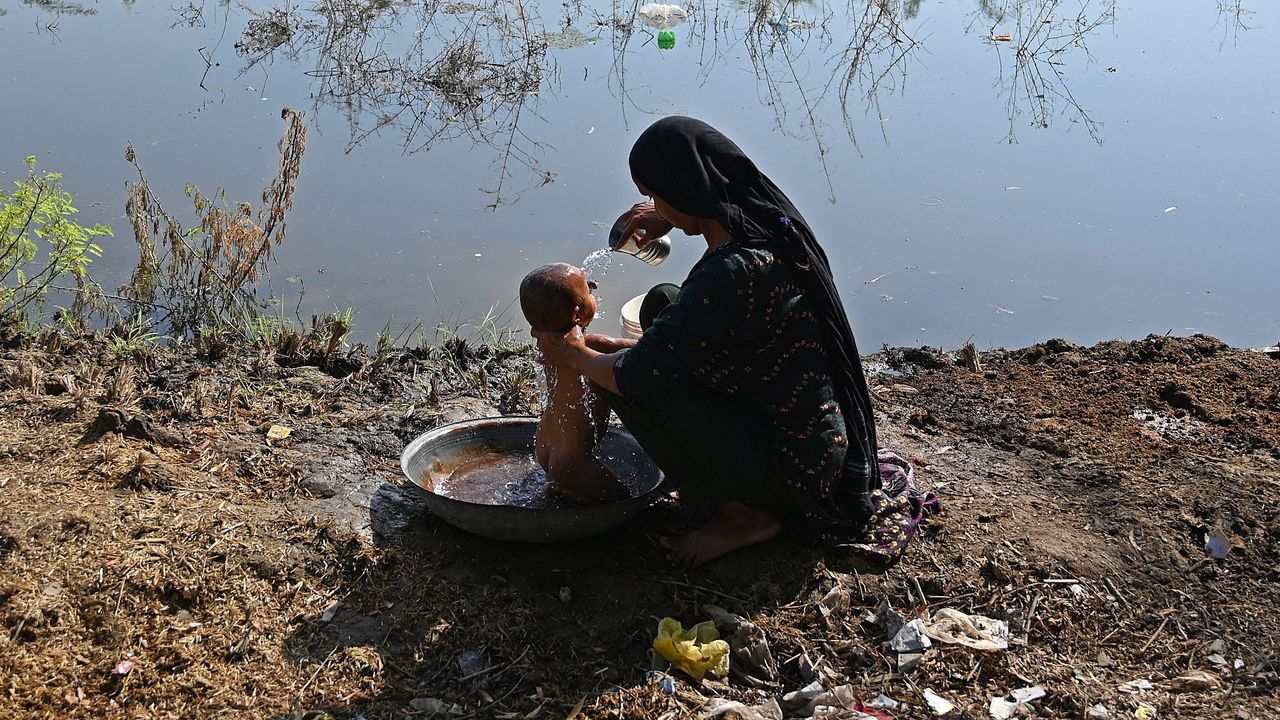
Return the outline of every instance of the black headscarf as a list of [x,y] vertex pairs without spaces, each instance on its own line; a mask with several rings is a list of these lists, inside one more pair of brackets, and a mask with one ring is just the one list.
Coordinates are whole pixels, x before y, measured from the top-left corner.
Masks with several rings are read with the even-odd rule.
[[629,163],[633,178],[649,191],[688,215],[716,219],[728,230],[733,240],[744,245],[761,245],[794,268],[822,329],[824,344],[851,446],[856,442],[861,453],[849,452],[844,480],[852,485],[840,493],[853,502],[858,521],[864,521],[871,511],[869,492],[880,488],[876,433],[870,398],[857,347],[826,256],[806,221],[784,193],[729,139],[704,122],[689,117],[673,116],[658,120],[641,134],[630,152]]

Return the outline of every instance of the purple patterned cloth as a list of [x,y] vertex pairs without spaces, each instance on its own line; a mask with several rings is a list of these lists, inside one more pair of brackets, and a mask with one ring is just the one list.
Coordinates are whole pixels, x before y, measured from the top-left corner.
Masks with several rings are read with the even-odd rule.
[[879,447],[878,457],[883,489],[874,491],[871,498],[875,511],[866,524],[866,542],[841,545],[868,560],[885,565],[894,563],[902,557],[924,518],[942,510],[942,503],[934,492],[921,492],[916,485],[913,467],[908,461],[887,448]]

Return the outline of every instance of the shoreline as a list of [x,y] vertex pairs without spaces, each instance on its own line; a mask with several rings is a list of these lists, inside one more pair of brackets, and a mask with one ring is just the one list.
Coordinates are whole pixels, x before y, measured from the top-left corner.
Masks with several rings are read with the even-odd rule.
[[[0,567],[0,665],[13,680],[0,699],[0,715],[59,717],[363,717],[563,717],[580,704],[579,718],[698,716],[721,699],[753,706],[807,685],[815,675],[788,658],[808,655],[824,688],[846,685],[864,703],[883,693],[903,704],[893,717],[927,717],[925,687],[959,706],[951,717],[987,717],[990,699],[1033,684],[1047,691],[1034,707],[1042,715],[1080,717],[1099,703],[1118,719],[1149,703],[1161,717],[1266,717],[1278,679],[1280,595],[1280,358],[1228,347],[1204,335],[1103,342],[1086,348],[1061,340],[961,356],[925,348],[890,348],[867,357],[881,440],[914,460],[922,484],[942,494],[946,512],[928,523],[901,564],[874,574],[833,553],[782,541],[738,552],[691,575],[671,567],[651,540],[664,526],[655,512],[599,538],[558,546],[513,545],[471,537],[433,519],[399,474],[398,456],[406,441],[444,422],[490,414],[536,414],[541,379],[528,346],[484,347],[457,338],[432,348],[337,352],[306,341],[287,347],[240,343],[145,347],[114,357],[106,333],[17,335],[0,327]],[[774,681],[756,689],[739,680],[695,682],[675,671],[673,696],[647,675],[655,619],[707,620],[706,604],[741,614],[764,630],[779,667]],[[904,613],[923,605],[1004,619],[1016,641],[1005,651],[980,652],[938,642],[908,671],[862,616],[886,600]],[[1225,560],[1211,557],[1204,543],[1216,531],[1231,544]],[[278,442],[264,436],[277,423],[293,431]],[[1122,684],[1141,679],[1152,689],[1124,692]]]

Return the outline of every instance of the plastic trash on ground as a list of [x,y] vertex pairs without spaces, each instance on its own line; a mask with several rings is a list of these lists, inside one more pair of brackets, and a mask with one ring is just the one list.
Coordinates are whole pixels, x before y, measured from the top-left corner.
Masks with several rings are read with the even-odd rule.
[[1138,706],[1135,710],[1134,715],[1137,720],[1153,720],[1157,715],[1156,708],[1148,703],[1144,702],[1139,702]]
[[1086,720],[1114,720],[1114,716],[1104,704],[1100,703],[1087,707],[1084,716]]
[[670,30],[684,23],[688,18],[688,14],[685,9],[677,5],[650,3],[641,6],[637,11],[637,15],[645,25],[660,30]]
[[927,635],[924,623],[917,619],[909,622],[902,626],[890,641],[890,649],[900,653],[908,653],[919,652],[930,647],[932,643]]
[[801,710],[808,710],[805,716],[811,715],[816,698],[825,691],[820,681],[815,680],[803,688],[786,693],[782,699],[783,707],[790,712]]
[[923,693],[924,698],[931,710],[935,715],[942,716],[946,715],[953,711],[955,707],[953,703],[930,690],[925,690]]
[[1118,686],[1118,690],[1123,693],[1132,694],[1137,694],[1154,689],[1154,685],[1147,679],[1136,679],[1122,683]]
[[778,670],[776,661],[773,657],[764,631],[743,617],[726,611],[716,606],[704,606],[705,610],[711,617],[716,627],[727,640],[730,650],[731,661],[730,666],[733,677],[747,685],[759,686],[771,684],[776,680]]
[[728,675],[730,645],[722,639],[713,622],[709,621],[700,623],[686,630],[681,623],[669,617],[665,617],[659,622],[657,634],[653,642],[653,649],[674,666],[697,680],[701,680],[707,672],[722,678]]
[[876,612],[870,619],[870,621],[880,627],[885,633],[886,638],[890,639],[895,637],[901,627],[905,624],[906,620],[901,614],[894,610],[886,598],[881,603]]
[[1008,720],[1016,715],[1020,708],[1046,695],[1046,691],[1039,685],[1014,690],[1010,695],[1011,700],[1004,697],[995,697],[990,700],[989,713],[993,720]]
[[1205,543],[1206,549],[1213,558],[1221,560],[1226,559],[1231,550],[1231,543],[1229,538],[1220,530],[1215,529],[1205,536]]
[[710,720],[714,718],[732,718],[736,720],[783,720],[784,715],[776,699],[772,698],[759,705],[753,706],[748,706],[741,702],[726,700],[722,698],[713,698],[708,703],[705,709],[697,716],[699,720]]
[[948,607],[937,611],[924,629],[929,638],[950,644],[958,644],[978,650],[1007,650],[1009,630],[1007,622],[978,615],[969,615]]

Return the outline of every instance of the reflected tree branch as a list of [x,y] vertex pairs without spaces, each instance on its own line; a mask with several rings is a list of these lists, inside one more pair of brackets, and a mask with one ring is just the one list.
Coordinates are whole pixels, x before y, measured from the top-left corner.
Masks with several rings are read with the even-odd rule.
[[[485,190],[494,196],[493,208],[516,200],[505,194],[511,174],[522,166],[536,178],[535,188],[553,180],[555,174],[540,170],[536,156],[543,146],[519,130],[520,120],[534,112],[545,82],[556,77],[556,66],[549,52],[548,34],[534,7],[521,0],[488,0],[479,4],[430,0],[412,5],[382,0],[323,0],[302,10],[288,5],[254,12],[236,49],[247,61],[241,73],[271,61],[278,53],[291,60],[314,54],[315,64],[307,74],[317,81],[315,104],[337,108],[350,128],[347,152],[384,133],[397,133],[405,153],[423,152],[441,142],[463,139],[493,148],[499,175],[495,187]],[[566,27],[581,15],[580,2],[564,4]]]
[[[1066,0],[979,0],[979,13],[991,23],[988,40],[997,56],[1001,68],[995,84],[1004,102],[1009,125],[1005,141],[1012,144],[1017,142],[1017,121],[1026,115],[1032,128],[1048,128],[1055,117],[1066,116],[1083,127],[1095,143],[1102,144],[1101,127],[1073,92],[1065,69],[1074,56],[1082,56],[1086,65],[1095,61],[1086,44],[1089,36],[1115,19],[1115,0],[1076,0],[1073,9],[1065,9]],[[1003,51],[1007,47],[1013,50],[1011,67],[1006,73]],[[1014,28],[1005,39],[996,30],[1008,21]]]

